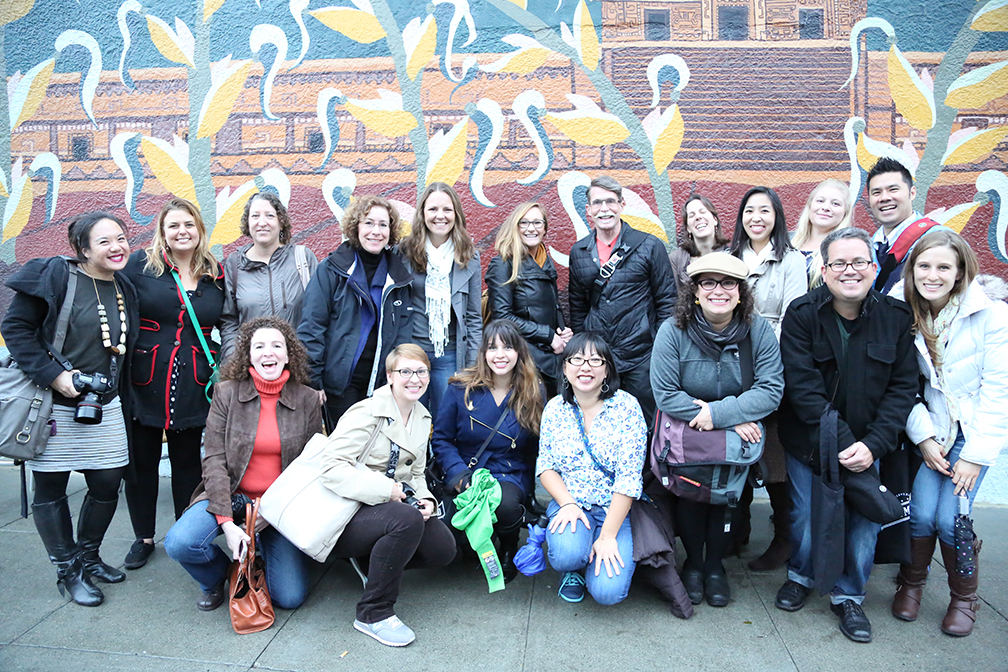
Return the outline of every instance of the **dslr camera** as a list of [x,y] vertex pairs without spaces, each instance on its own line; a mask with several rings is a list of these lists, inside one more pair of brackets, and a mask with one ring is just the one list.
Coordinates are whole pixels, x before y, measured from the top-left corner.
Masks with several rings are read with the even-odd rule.
[[79,372],[74,372],[72,378],[72,383],[75,388],[80,391],[83,397],[77,404],[74,420],[79,423],[91,425],[102,423],[102,402],[101,397],[112,389],[111,382],[107,376],[99,373],[86,374]]
[[420,499],[416,497],[416,492],[414,488],[403,481],[400,486],[405,496],[404,503],[405,503],[418,509],[418,510],[422,510],[422,505]]

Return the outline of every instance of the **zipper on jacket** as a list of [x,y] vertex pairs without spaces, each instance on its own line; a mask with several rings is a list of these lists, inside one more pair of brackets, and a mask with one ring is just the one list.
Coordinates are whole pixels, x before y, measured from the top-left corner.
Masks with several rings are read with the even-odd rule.
[[378,309],[377,320],[378,334],[376,351],[368,386],[367,397],[372,396],[374,391],[375,378],[381,358],[384,315],[384,308],[387,298],[391,291],[396,286],[390,275],[386,275],[387,280],[383,289],[381,303]]
[[266,265],[268,276],[269,295],[270,299],[271,308],[271,312],[274,316],[277,313],[274,300],[273,294],[272,269],[267,261]]

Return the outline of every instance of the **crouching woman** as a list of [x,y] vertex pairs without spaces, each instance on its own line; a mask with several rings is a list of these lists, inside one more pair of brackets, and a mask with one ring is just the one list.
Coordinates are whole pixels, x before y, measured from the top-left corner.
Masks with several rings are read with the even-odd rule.
[[[415,640],[414,632],[393,613],[405,569],[444,567],[452,561],[457,551],[452,533],[442,521],[433,516],[437,504],[426,486],[425,473],[428,440],[431,429],[431,414],[419,401],[427,389],[431,374],[429,359],[420,345],[402,344],[393,349],[385,360],[388,384],[375,390],[374,395],[353,405],[340,419],[322,456],[322,484],[342,496],[363,503],[348,523],[331,552],[332,557],[352,559],[368,558],[364,593],[357,605],[354,628],[388,646],[405,646]],[[372,444],[360,470],[356,464]]]
[[[308,381],[307,356],[290,325],[279,317],[257,317],[240,326],[234,353],[220,370],[221,381],[216,384],[206,425],[202,483],[195,491],[192,504],[168,532],[164,544],[167,554],[181,565],[198,582],[203,592],[196,607],[203,611],[215,610],[225,599],[224,585],[230,559],[213,541],[223,532],[233,559],[239,559],[242,543],[250,541],[247,533],[232,520],[232,497],[237,494],[253,499],[261,496],[279,475],[300,453],[310,438],[323,427],[319,394],[304,384]],[[267,586],[274,605],[286,609],[298,608],[307,594],[309,558],[259,517],[258,547],[265,558]]]

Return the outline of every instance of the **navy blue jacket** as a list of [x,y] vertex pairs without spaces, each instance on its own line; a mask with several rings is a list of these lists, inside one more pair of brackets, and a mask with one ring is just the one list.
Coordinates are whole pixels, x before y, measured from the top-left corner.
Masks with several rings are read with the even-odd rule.
[[[465,388],[452,382],[443,396],[433,430],[432,447],[435,457],[445,476],[446,483],[451,488],[462,476],[472,473],[468,465],[499,419],[512,396],[506,397],[501,406],[497,406],[490,391],[485,388],[474,388],[470,394],[468,408],[464,400]],[[513,411],[508,409],[508,415],[492,438],[480,460],[496,479],[516,484],[526,495],[530,492],[534,464],[538,447],[538,436],[520,426]]]

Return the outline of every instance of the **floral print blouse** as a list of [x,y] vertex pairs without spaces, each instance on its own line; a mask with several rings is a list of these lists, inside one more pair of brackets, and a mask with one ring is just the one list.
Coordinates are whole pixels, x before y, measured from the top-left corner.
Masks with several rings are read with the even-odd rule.
[[585,448],[579,423],[579,410],[558,395],[548,402],[543,412],[540,433],[540,447],[536,467],[537,476],[548,470],[553,470],[561,476],[572,497],[584,508],[596,505],[608,508],[614,492],[636,499],[642,494],[642,471],[646,450],[646,426],[641,409],[635,397],[619,389],[615,395],[605,401],[588,432],[588,441],[594,456],[610,474],[599,468]]

